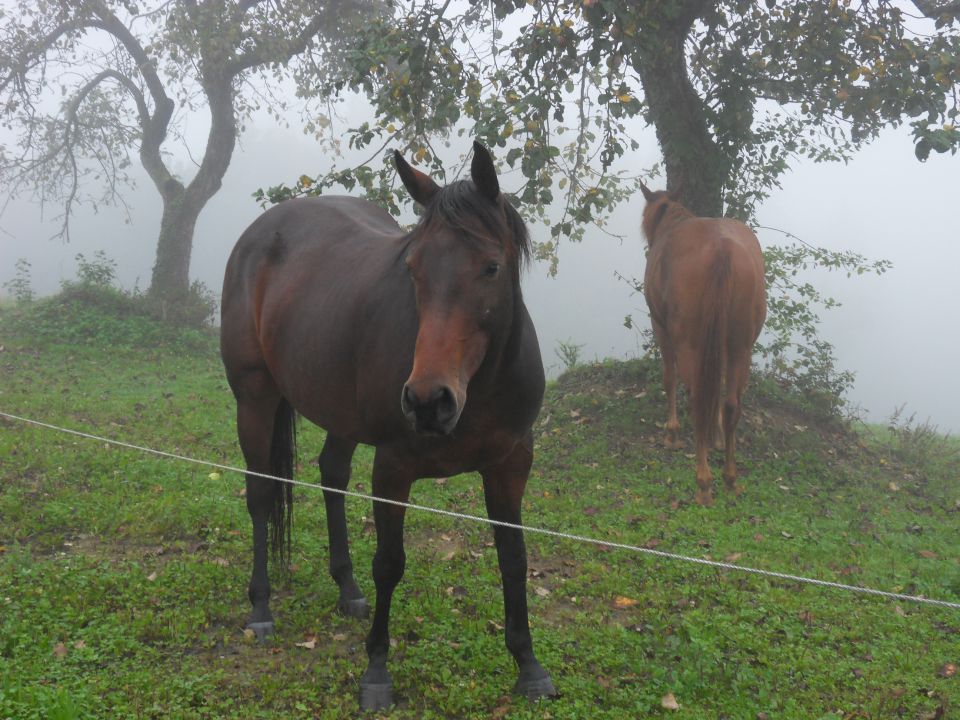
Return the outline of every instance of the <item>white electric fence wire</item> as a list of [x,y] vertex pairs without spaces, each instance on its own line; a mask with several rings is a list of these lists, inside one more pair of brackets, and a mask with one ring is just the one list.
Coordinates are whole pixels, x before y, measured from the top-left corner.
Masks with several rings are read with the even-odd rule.
[[449,517],[519,530],[577,542],[640,553],[664,559],[681,561],[720,569],[737,571],[787,581],[911,602],[955,609],[960,609],[960,603],[840,583],[679,554],[628,544],[597,539],[559,531],[511,523],[478,516],[400,501],[377,497],[367,494],[250,471],[223,464],[193,458],[53,425],[0,411],[1,417],[60,432],[154,455],[218,469],[325,491]]

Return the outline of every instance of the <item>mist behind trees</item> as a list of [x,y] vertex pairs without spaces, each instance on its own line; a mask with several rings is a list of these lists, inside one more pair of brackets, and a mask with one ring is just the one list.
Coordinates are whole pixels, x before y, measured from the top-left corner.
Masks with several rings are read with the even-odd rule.
[[[929,420],[945,431],[960,432],[960,379],[953,369],[960,355],[958,323],[960,249],[954,217],[960,157],[938,154],[922,164],[915,160],[907,131],[887,131],[848,165],[803,163],[784,179],[784,186],[758,210],[759,225],[783,229],[810,243],[893,261],[893,269],[884,275],[849,278],[821,270],[808,273],[810,281],[843,304],[822,314],[822,336],[835,345],[839,368],[857,373],[849,399],[869,421],[884,422],[901,404],[920,421]],[[638,226],[644,200],[638,196],[618,207],[606,231],[625,237],[622,241],[592,227],[581,244],[561,244],[558,276],[549,278],[546,264],[535,264],[523,282],[526,300],[538,329],[545,365],[553,376],[564,368],[556,349],[561,342],[581,345],[580,360],[633,357],[643,353],[640,330],[649,327],[644,301],[617,275],[642,277],[645,245]],[[56,207],[45,208],[46,221],[41,221],[41,208],[22,201],[11,203],[0,219],[0,285],[14,277],[16,259],[30,261],[32,287],[40,296],[57,292],[61,281],[74,278],[77,252],[90,259],[98,249],[117,262],[119,279],[124,287],[145,289],[150,279],[161,207],[145,182],[127,195],[132,221],[128,225],[117,208],[81,209],[75,217],[70,244],[57,238]],[[199,217],[190,274],[219,295],[225,259],[240,233],[262,211],[250,195],[258,188],[292,180],[304,171],[325,171],[333,162],[318,142],[293,130],[280,130],[267,118],[259,118],[242,138],[221,190]],[[642,147],[633,159],[637,167],[649,167],[660,157],[652,130],[638,136]],[[201,117],[188,123],[187,142],[202,140],[206,127]],[[788,241],[780,232],[759,228],[758,234],[764,246]],[[452,159],[469,150],[469,142],[453,137],[447,151]],[[182,150],[172,163],[189,170],[189,154]],[[541,225],[530,225],[533,237],[545,240],[549,232]],[[363,113],[362,100],[355,100],[348,114]],[[414,214],[408,207],[400,221],[413,222]],[[630,314],[636,327],[628,330],[622,322]],[[510,173],[501,178],[509,191]]]

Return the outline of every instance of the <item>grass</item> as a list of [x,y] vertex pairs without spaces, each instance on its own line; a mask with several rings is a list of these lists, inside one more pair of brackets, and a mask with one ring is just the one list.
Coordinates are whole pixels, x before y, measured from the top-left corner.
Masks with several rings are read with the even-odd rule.
[[[293,572],[275,579],[277,634],[264,646],[245,637],[250,530],[238,476],[0,419],[0,718],[340,718],[357,714],[357,681],[366,664],[363,643],[368,624],[335,614],[336,590],[326,571],[326,534],[321,496],[306,489],[296,492]],[[516,673],[502,642],[502,597],[491,532],[485,527],[412,511],[407,516],[407,571],[393,603],[391,665],[399,703],[384,718],[599,718],[650,717],[757,719],[947,718],[960,710],[960,616],[958,612],[776,581],[528,534],[530,612],[536,649],[563,697],[536,705],[508,695]],[[524,503],[526,524],[847,583],[960,602],[960,465],[957,442],[919,426],[863,429],[812,411],[807,403],[763,378],[754,384],[740,433],[744,495],[735,501],[719,489],[715,508],[693,506],[693,461],[683,452],[667,452],[659,444],[664,411],[658,370],[649,359],[576,367],[550,386],[538,424],[536,460]],[[182,331],[81,298],[61,298],[0,310],[0,410],[211,461],[241,465],[233,424],[234,405],[220,368],[214,336],[198,331]],[[482,496],[477,476],[417,482],[413,501],[482,516]],[[350,499],[346,506],[359,582],[373,596],[369,569],[374,546],[369,503]],[[321,432],[304,424],[300,435],[299,478],[315,482]],[[359,449],[351,489],[368,490],[373,451]],[[668,693],[680,704],[676,712],[661,707]]]

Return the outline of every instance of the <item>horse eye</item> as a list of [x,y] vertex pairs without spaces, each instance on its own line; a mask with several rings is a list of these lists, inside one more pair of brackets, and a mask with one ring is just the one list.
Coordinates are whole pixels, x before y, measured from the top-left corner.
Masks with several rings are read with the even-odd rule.
[[499,263],[492,263],[486,267],[483,273],[485,277],[491,278],[495,277],[498,273],[500,269]]

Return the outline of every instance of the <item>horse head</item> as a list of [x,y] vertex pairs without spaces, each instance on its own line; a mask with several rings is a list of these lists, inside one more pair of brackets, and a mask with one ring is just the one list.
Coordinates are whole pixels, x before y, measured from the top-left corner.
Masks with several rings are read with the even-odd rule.
[[653,242],[655,233],[668,211],[673,206],[685,211],[680,201],[682,188],[678,187],[671,191],[651,191],[641,180],[640,187],[646,202],[642,217],[642,230],[649,244]]
[[394,153],[398,172],[411,197],[424,208],[423,216],[411,234],[406,262],[414,287],[419,322],[412,370],[401,392],[401,410],[418,432],[449,435],[457,425],[466,402],[468,385],[484,362],[504,351],[522,301],[519,292],[519,268],[530,255],[529,239],[519,214],[502,196],[492,158],[484,147],[475,141],[470,180],[460,180],[442,188],[423,173],[412,168],[399,153]]

